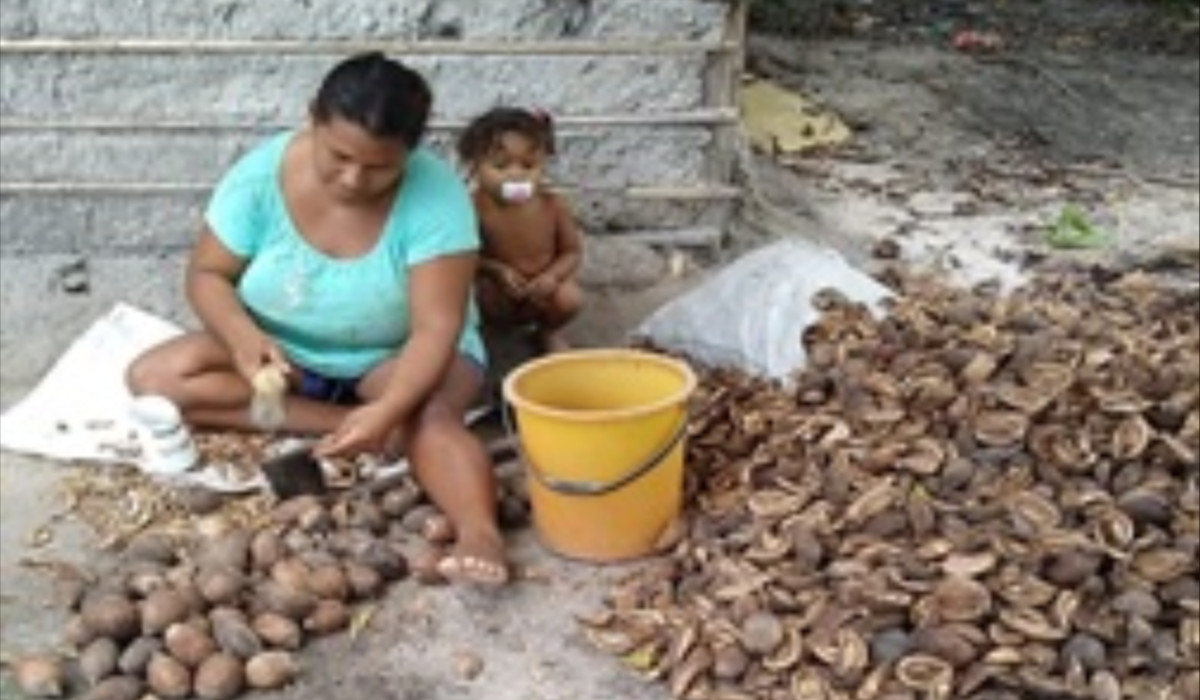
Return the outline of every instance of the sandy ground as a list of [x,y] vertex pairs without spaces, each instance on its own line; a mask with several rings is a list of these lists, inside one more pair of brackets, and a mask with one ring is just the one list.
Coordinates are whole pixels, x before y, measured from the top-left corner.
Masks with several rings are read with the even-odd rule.
[[[1200,113],[1195,56],[1128,53],[1126,47],[1085,55],[1043,41],[995,56],[969,56],[949,50],[942,41],[890,40],[878,34],[827,41],[756,39],[750,69],[823,101],[856,128],[854,142],[840,151],[779,161],[756,155],[747,171],[763,202],[738,241],[742,248],[763,242],[758,235],[796,234],[831,243],[864,268],[878,265],[880,241],[891,241],[901,259],[939,269],[966,285],[990,280],[1019,285],[1029,265],[1063,261],[1151,266],[1182,281],[1195,278],[1191,264],[1200,234],[1196,144]],[[514,558],[540,575],[494,594],[400,583],[382,602],[365,633],[353,640],[343,634],[305,649],[301,682],[273,696],[285,700],[329,700],[334,698],[504,700],[666,700],[665,688],[644,682],[586,643],[572,617],[593,609],[622,569],[568,562],[547,554],[527,530],[512,536]],[[0,649],[8,654],[55,645],[64,614],[50,603],[46,575],[21,561],[59,558],[87,564],[94,556],[95,538],[70,519],[52,524],[53,540],[43,548],[29,547],[30,537],[59,506],[57,481],[67,467],[5,453],[0,460]],[[642,271],[622,283],[594,289],[589,311],[571,328],[576,343],[592,346],[619,344],[647,313],[700,280],[709,260],[691,250],[700,272],[668,279],[666,260],[641,252],[622,267],[619,249],[605,265]],[[1094,221],[1116,232],[1114,242],[1096,251],[1061,251],[1045,244],[1044,228],[1068,203],[1080,205]],[[455,670],[462,654],[475,654],[484,666],[481,675],[467,681]],[[7,407],[38,379],[30,372],[27,383],[3,386],[0,397]],[[5,675],[0,697],[15,697]]]
[[[1195,87],[1200,68],[1194,58],[1105,53],[1087,58],[1036,48],[1025,53],[974,56],[927,45],[886,45],[864,40],[800,43],[762,38],[755,43],[751,69],[828,106],[856,130],[852,143],[829,156],[787,156],[782,163],[756,157],[750,172],[764,200],[789,215],[793,228],[839,249],[861,266],[872,269],[883,240],[910,264],[940,270],[963,285],[992,281],[1008,286],[1022,283],[1039,264],[1072,263],[1168,268],[1195,257],[1200,228],[1200,150],[1200,96]],[[1069,250],[1050,246],[1046,232],[1068,206],[1082,211],[1090,223],[1109,234],[1109,242],[1093,249]]]

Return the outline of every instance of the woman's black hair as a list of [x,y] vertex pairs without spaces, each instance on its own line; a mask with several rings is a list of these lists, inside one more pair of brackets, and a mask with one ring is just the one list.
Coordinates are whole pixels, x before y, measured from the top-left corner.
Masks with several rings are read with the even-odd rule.
[[457,149],[460,160],[464,163],[475,163],[485,157],[504,133],[518,133],[530,139],[548,154],[553,155],[556,149],[553,120],[547,113],[508,107],[496,107],[473,120],[459,137]]
[[327,122],[335,118],[345,119],[362,127],[373,136],[386,139],[399,138],[411,149],[418,144],[425,133],[432,104],[432,93],[428,84],[420,74],[377,51],[354,55],[335,66],[325,77],[311,105],[311,117],[318,122]]

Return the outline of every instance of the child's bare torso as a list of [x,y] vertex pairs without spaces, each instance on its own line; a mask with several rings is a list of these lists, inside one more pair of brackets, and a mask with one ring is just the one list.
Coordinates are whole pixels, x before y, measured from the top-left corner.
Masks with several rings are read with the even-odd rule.
[[482,252],[484,257],[504,263],[527,277],[535,276],[547,268],[557,257],[557,234],[559,205],[554,194],[541,193],[529,201],[521,204],[500,205],[483,193],[476,193],[476,201],[482,232]]

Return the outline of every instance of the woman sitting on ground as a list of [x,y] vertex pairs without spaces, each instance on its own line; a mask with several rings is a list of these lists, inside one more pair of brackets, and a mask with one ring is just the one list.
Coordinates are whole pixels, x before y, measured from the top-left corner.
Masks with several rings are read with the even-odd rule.
[[351,57],[332,68],[311,103],[308,126],[271,137],[242,157],[222,178],[208,205],[203,228],[191,253],[186,275],[187,298],[204,327],[152,348],[132,364],[127,380],[134,395],[160,394],[176,403],[192,427],[251,430],[252,381],[266,366],[281,370],[288,383],[280,431],[322,436],[314,451],[319,458],[402,449],[419,482],[448,518],[457,541],[438,567],[448,578],[495,584],[508,580],[503,540],[498,528],[493,470],[480,440],[464,426],[464,417],[482,387],[486,360],[470,295],[477,265],[478,233],[470,196],[453,168],[421,145],[433,99],[423,77],[396,61],[376,52]]

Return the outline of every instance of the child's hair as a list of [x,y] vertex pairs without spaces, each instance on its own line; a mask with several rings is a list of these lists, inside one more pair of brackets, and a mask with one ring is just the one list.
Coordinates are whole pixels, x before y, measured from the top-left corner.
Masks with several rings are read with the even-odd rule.
[[467,164],[476,163],[485,158],[503,134],[516,133],[523,135],[535,142],[546,154],[553,155],[556,149],[553,119],[544,112],[508,107],[498,107],[492,109],[473,120],[460,136],[457,146],[458,154],[462,162]]
[[432,92],[424,78],[413,70],[377,51],[356,54],[337,64],[325,77],[311,105],[312,117],[319,122],[327,122],[335,117],[345,119],[362,127],[373,136],[385,138],[400,138],[409,149],[415,147],[424,135],[432,104]]

